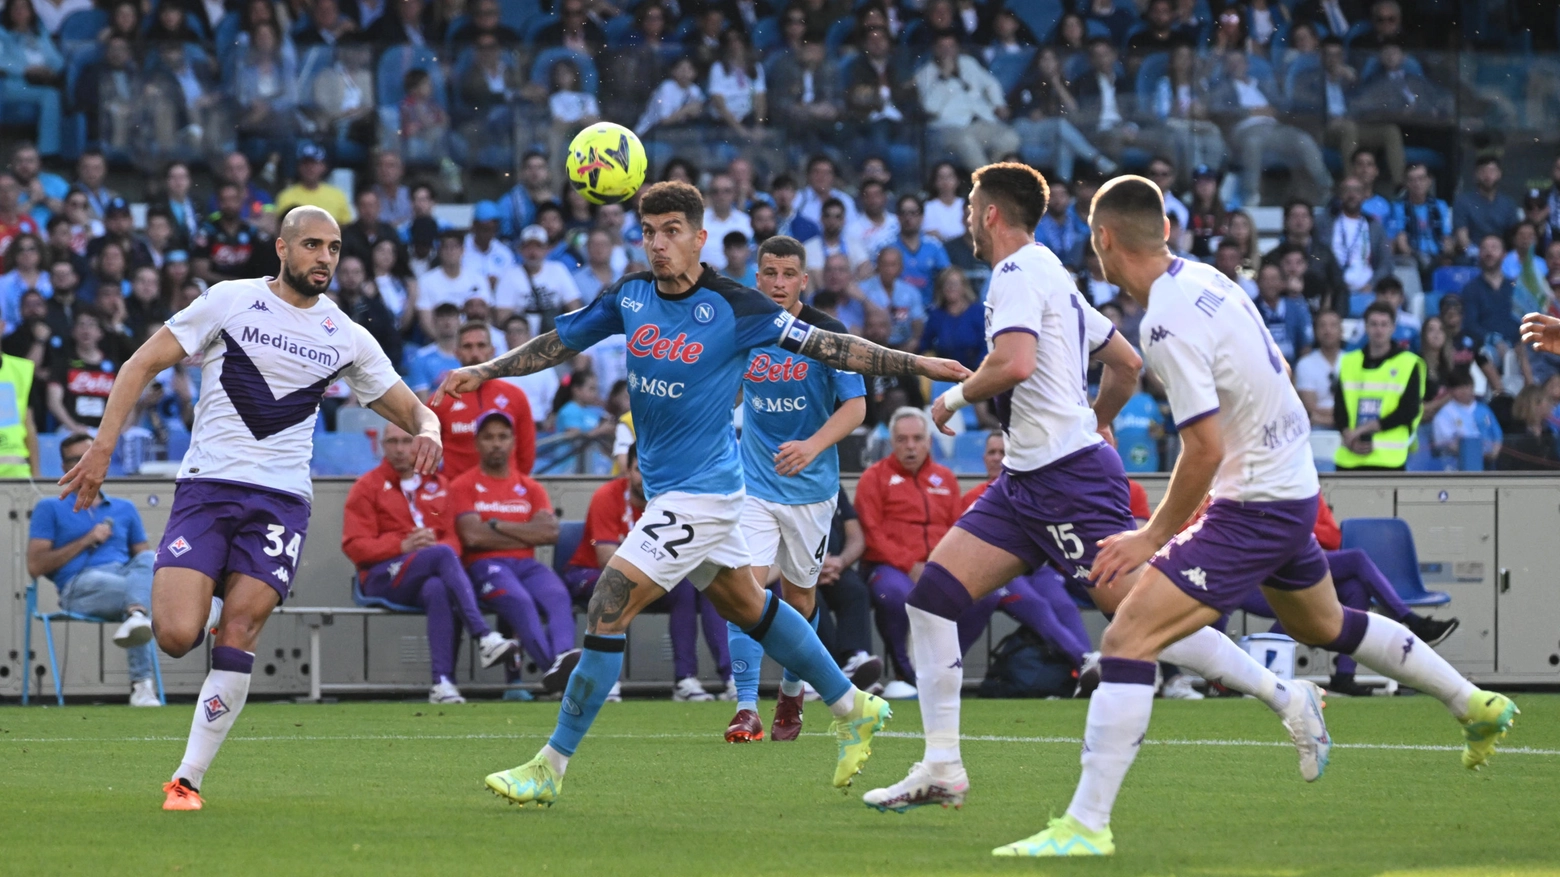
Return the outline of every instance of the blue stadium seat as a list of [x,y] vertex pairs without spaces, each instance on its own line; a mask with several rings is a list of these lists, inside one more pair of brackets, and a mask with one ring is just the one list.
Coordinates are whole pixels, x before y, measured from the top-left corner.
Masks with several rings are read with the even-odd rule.
[[855,18],[847,16],[836,21],[828,28],[825,38],[826,51],[831,58],[837,56],[845,42],[849,38],[855,27]]
[[1284,74],[1283,93],[1286,101],[1293,101],[1297,81],[1299,77],[1320,68],[1320,59],[1314,55],[1301,55],[1286,70]]
[[98,35],[107,25],[109,17],[105,10],[93,8],[74,12],[67,16],[61,24],[57,37],[63,50],[75,43],[95,43]]
[[[604,27],[607,43],[607,49],[623,47],[636,27],[636,17],[628,12],[613,17],[606,22]],[[756,24],[761,25],[766,21],[772,21],[772,19],[766,19]]]
[[1143,58],[1138,70],[1135,85],[1136,98],[1140,111],[1146,111],[1154,106],[1155,93],[1159,79],[1166,75],[1169,62],[1169,52],[1155,52]]
[[1426,318],[1439,315],[1439,303],[1446,293],[1442,292],[1431,291],[1424,293],[1423,302],[1423,316]]
[[1432,274],[1432,291],[1443,293],[1452,292],[1460,292],[1463,287],[1474,279],[1479,276],[1479,269],[1475,266],[1443,266],[1436,269]]
[[1007,7],[1014,12],[1041,44],[1049,43],[1055,27],[1064,13],[1063,4],[1058,0],[1008,0]]
[[553,570],[562,576],[566,566],[577,550],[584,536],[584,522],[565,520],[559,522],[559,534],[554,551]]
[[1030,47],[1017,52],[997,54],[989,66],[989,71],[1002,87],[1004,93],[1011,92],[1018,84],[1033,62],[1037,49]]
[[985,475],[984,452],[988,434],[981,430],[968,430],[955,438],[953,455],[943,463],[957,474],[970,475]]
[[530,72],[531,82],[549,84],[552,67],[559,61],[566,59],[573,61],[580,70],[581,85],[583,90],[593,95],[597,94],[599,77],[597,68],[590,56],[572,49],[560,46],[549,48],[539,53],[534,62]]
[[[1366,60],[1361,71],[1359,78],[1361,85],[1366,84],[1382,73],[1382,68],[1377,58],[1373,56]],[[1424,73],[1423,68],[1419,61],[1411,56],[1405,56],[1403,66],[1405,72],[1413,75],[1423,77]]]
[[311,474],[315,476],[358,476],[379,464],[369,437],[361,433],[316,433],[313,439],[313,458],[311,462]]
[[1342,38],[1346,48],[1350,47],[1353,40],[1370,32],[1371,28],[1371,23],[1367,20],[1362,20],[1357,22],[1351,26],[1349,30]]
[[40,468],[40,478],[56,480],[64,475],[59,448],[65,434],[56,432],[54,433],[39,433],[37,437]]
[[396,603],[384,598],[367,596],[362,592],[360,578],[355,573],[352,578],[352,597],[354,604],[358,606],[383,609],[393,612],[413,614],[423,614],[424,610],[420,608]]
[[[766,54],[781,44],[781,37],[776,17],[770,15],[755,22],[751,36],[753,47],[762,54]],[[610,39],[610,21],[609,23],[609,41]]]
[[529,21],[524,31],[524,39],[527,45],[532,45],[542,30],[559,20],[559,16],[551,13],[535,15]]
[[504,0],[500,4],[501,23],[522,34],[527,32],[532,19],[541,14],[541,9],[538,0]]
[[[102,625],[119,623],[119,619],[104,618],[60,609],[52,612],[43,612],[38,605],[38,579],[30,578],[25,593],[25,628],[23,650],[24,664],[30,664],[32,654],[32,629],[34,620],[43,622],[51,676],[54,688],[57,706],[64,706],[62,683],[59,671],[53,632],[53,622],[84,622]],[[166,702],[160,665],[159,649],[153,647],[152,654],[153,679],[159,702],[166,706]],[[29,704],[33,674],[24,672],[22,700],[24,706]]]
[[1375,297],[1373,293],[1354,293],[1350,295],[1350,308],[1349,315],[1352,317],[1359,317],[1363,315],[1364,309],[1374,301]]
[[1364,550],[1371,560],[1391,583],[1405,603],[1411,606],[1426,606],[1443,605],[1452,601],[1449,594],[1426,590],[1422,580],[1412,532],[1407,523],[1399,518],[1353,518],[1340,522],[1343,549],[1358,548]]

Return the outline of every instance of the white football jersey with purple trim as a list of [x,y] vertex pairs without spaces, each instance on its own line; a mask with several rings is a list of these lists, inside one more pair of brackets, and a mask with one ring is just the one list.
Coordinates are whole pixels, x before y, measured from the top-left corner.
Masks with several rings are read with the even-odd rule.
[[1283,357],[1247,294],[1212,266],[1176,258],[1167,272],[1154,282],[1140,331],[1147,365],[1164,384],[1178,429],[1211,415],[1220,417],[1225,456],[1212,484],[1212,497],[1243,501],[1272,501],[1310,498],[1320,491],[1309,440],[1309,418],[1285,368]]
[[190,446],[178,474],[178,480],[215,480],[242,483],[312,499],[310,465],[316,416],[325,389],[339,377],[344,380],[364,406],[382,397],[400,378],[374,338],[323,295],[308,309],[295,308],[272,293],[263,278],[217,283],[165,323],[187,354],[203,353],[201,394],[195,410]]
[[985,306],[986,338],[991,350],[997,336],[1010,332],[1023,332],[1037,338],[1036,368],[1028,379],[994,399],[996,411],[1007,437],[1004,467],[1015,472],[1033,471],[1103,442],[1088,398],[1087,375],[1090,356],[1109,340],[1115,330],[1111,322],[1088,303],[1059,259],[1048,248],[1032,242],[994,266]]

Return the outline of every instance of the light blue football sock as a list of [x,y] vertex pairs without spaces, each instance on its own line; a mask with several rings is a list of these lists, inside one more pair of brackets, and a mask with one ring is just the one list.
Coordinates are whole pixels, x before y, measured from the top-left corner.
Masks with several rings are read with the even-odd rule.
[[[802,679],[786,667],[783,673],[781,687],[781,693],[791,698],[802,694]],[[813,612],[809,620],[810,625],[816,634],[819,626],[820,612],[819,607],[815,604]]]
[[737,625],[728,621],[728,644],[732,676],[737,689],[737,710],[757,710],[758,691],[764,648],[747,634]]
[[566,685],[555,729],[548,742],[551,747],[566,756],[571,756],[590,727],[614,684],[620,677],[626,643],[625,635],[588,635],[584,639],[582,654]]
[[747,630],[747,634],[762,645],[766,654],[813,686],[825,703],[832,705],[852,689],[851,683],[836,664],[808,622],[791,606],[771,592],[766,594],[765,609],[758,624]]

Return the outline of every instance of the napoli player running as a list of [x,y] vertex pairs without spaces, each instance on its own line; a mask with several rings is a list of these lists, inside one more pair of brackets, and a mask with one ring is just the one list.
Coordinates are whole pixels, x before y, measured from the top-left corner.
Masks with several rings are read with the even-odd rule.
[[732,406],[754,349],[774,345],[841,369],[871,374],[920,375],[940,380],[961,380],[969,371],[954,361],[915,356],[810,326],[759,293],[723,277],[697,259],[705,238],[702,196],[688,184],[667,181],[647,188],[641,200],[641,223],[652,272],[627,275],[583,309],[558,317],[557,328],[488,363],[450,371],[437,394],[472,392],[488,379],[526,374],[564,362],[603,339],[623,333],[628,339],[630,397],[648,506],[602,573],[590,599],[583,655],[568,681],[554,734],[538,755],[523,766],[490,775],[485,782],[492,791],[516,803],[552,804],[558,798],[567,764],[620,673],[627,625],[638,612],[686,577],[781,664],[814,686],[835,716],[838,751],[834,785],[847,787],[870,755],[872,737],[892,715],[886,702],[856,689],[838,668],[802,615],[756,583],[738,524],[744,496],[741,467],[732,424]]
[[[968,402],[993,398],[1008,442],[1001,473],[935,548],[907,602],[925,737],[925,756],[900,783],[864,794],[867,806],[900,812],[926,805],[961,806],[970,786],[958,748],[962,657],[956,621],[977,601],[1037,567],[1049,565],[1077,585],[1087,587],[1098,540],[1134,526],[1127,479],[1117,452],[1105,442],[1097,425],[1110,423],[1135,390],[1142,360],[1108,320],[1084,301],[1056,255],[1034,241],[1032,230],[1047,205],[1048,188],[1040,174],[1023,164],[1001,163],[978,169],[968,204],[976,254],[994,267],[985,320],[990,352],[973,377],[938,398],[931,413],[940,428]],[[1307,774],[1311,736],[1305,733],[1300,701],[1274,701],[1283,690],[1275,677],[1220,632],[1209,629],[1171,657],[1236,690],[1260,696],[1282,715],[1301,751],[1302,773]],[[1128,588],[1088,588],[1093,601],[1107,614],[1113,612]],[[1094,406],[1088,405],[1086,376],[1091,359],[1105,366]]]
[[[762,586],[772,565],[779,564],[782,597],[817,629],[816,590],[839,490],[838,442],[861,424],[865,415],[865,385],[860,376],[800,357],[776,344],[756,350],[743,381],[744,425],[740,446],[747,495],[739,525],[752,557],[754,576]],[[788,313],[813,326],[841,334],[847,331],[837,320],[800,302],[800,295],[806,282],[804,246],[792,237],[778,236],[767,239],[758,250],[757,288]],[[747,742],[764,738],[757,711],[757,693],[763,648],[734,623],[727,622],[733,674],[738,694],[737,710],[724,733],[726,742]],[[802,679],[786,669],[770,733],[773,740],[795,740],[803,727]]]
[[[1478,690],[1398,621],[1340,606],[1314,534],[1320,488],[1308,441],[1309,421],[1280,353],[1247,295],[1213,267],[1171,256],[1165,245],[1168,225],[1159,188],[1142,177],[1126,176],[1110,181],[1095,197],[1090,221],[1094,243],[1107,277],[1147,308],[1143,324],[1148,364],[1163,381],[1184,443],[1165,497],[1146,526],[1105,539],[1093,568],[1100,586],[1149,563],[1103,637],[1100,684],[1090,701],[1082,756],[1083,774],[1066,815],[1031,837],[993,850],[1003,856],[1109,855],[1115,850],[1109,822],[1114,800],[1147,730],[1153,701],[1154,661],[1167,646],[1211,623],[1258,585],[1287,631],[1299,641],[1351,655],[1363,665],[1440,699],[1464,727],[1463,765],[1474,769],[1485,763],[1514,720],[1517,707],[1503,695]],[[1186,531],[1175,534],[1212,488],[1213,503]]]
[[317,207],[297,207],[284,218],[277,243],[281,277],[219,282],[174,316],[122,366],[97,435],[83,459],[62,478],[62,497],[76,491],[78,509],[95,501],[117,438],[141,393],[155,375],[191,355],[203,354],[202,393],[196,408],[191,443],[180,470],[172,510],[155,562],[152,600],[158,642],[165,653],[180,658],[202,642],[213,594],[225,598],[210,658],[213,667],[202,686],[185,754],[171,781],[164,785],[166,810],[200,810],[202,778],[246,702],[258,634],[272,611],[289,593],[307,529],[312,491],[309,468],[316,415],[323,392],[337,377],[344,379],[360,401],[414,436],[414,471],[433,475],[441,455],[439,422],[401,380],[373,337],[325,297],[341,252],[341,233],[335,219]]

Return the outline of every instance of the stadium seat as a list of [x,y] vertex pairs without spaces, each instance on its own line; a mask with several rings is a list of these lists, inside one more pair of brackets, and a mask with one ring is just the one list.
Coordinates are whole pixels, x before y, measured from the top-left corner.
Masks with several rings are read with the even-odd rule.
[[[781,39],[776,17],[770,16],[756,20],[751,37],[753,47],[763,55],[780,45]],[[610,41],[611,34],[609,22],[608,32]]]
[[[606,21],[604,29],[607,41],[606,45],[608,49],[623,47],[636,26],[635,16],[630,13],[622,13]],[[755,29],[755,46],[757,42],[756,29]],[[757,25],[762,25],[765,21],[759,21]]]
[[555,13],[535,15],[528,23],[524,31],[524,40],[527,45],[533,45],[541,31],[560,19]]
[[1439,308],[1440,302],[1446,293],[1438,291],[1428,292],[1423,294],[1423,318],[1439,315]]
[[1359,317],[1363,316],[1364,311],[1375,299],[1375,294],[1367,292],[1365,293],[1352,293],[1350,296],[1350,307],[1349,316],[1354,317]]
[[1010,92],[1017,86],[1032,63],[1037,50],[1033,48],[1026,48],[1017,52],[1000,54],[994,57],[989,67],[989,71],[1002,87],[1004,93]]
[[89,44],[96,43],[98,35],[108,24],[109,17],[106,10],[94,8],[71,13],[62,22],[57,36],[62,50],[67,50],[75,44]]
[[1041,44],[1049,44],[1053,32],[1064,12],[1062,3],[1058,0],[1008,0],[1007,7],[1014,12]]
[[1427,591],[1422,580],[1412,532],[1407,523],[1399,518],[1354,518],[1341,521],[1342,548],[1361,548],[1393,586],[1405,603],[1411,606],[1427,606],[1444,605],[1451,601],[1451,596],[1443,592]]
[[317,433],[313,440],[313,458],[311,462],[311,474],[315,476],[358,476],[378,465],[379,461],[373,451],[373,446],[368,437],[361,433]]
[[424,614],[423,608],[396,603],[385,598],[368,596],[361,591],[361,583],[359,575],[355,574],[352,577],[352,597],[354,604],[358,606],[383,609],[393,612],[412,614]]
[[1459,293],[1463,287],[1479,275],[1479,270],[1477,266],[1443,266],[1436,269],[1432,274],[1432,288],[1434,292],[1443,293]]
[[855,28],[855,19],[851,17],[845,17],[836,21],[828,28],[825,38],[826,51],[830,57],[836,56]]
[[1155,52],[1144,57],[1139,67],[1135,84],[1135,90],[1138,107],[1144,111],[1154,107],[1156,91],[1159,79],[1166,75],[1169,62],[1169,52]]
[[[33,621],[43,622],[50,669],[58,707],[64,705],[63,692],[52,632],[53,622],[80,622],[98,624],[119,624],[121,620],[103,618],[57,609],[51,612],[44,612],[39,606],[39,587],[37,578],[31,578],[25,592],[25,610],[26,614],[23,649],[24,661],[22,704],[27,706],[30,701],[30,690],[34,674],[29,671],[33,651],[31,645]],[[152,649],[153,676],[159,703],[166,705],[158,648],[154,645]]]
[[538,0],[504,0],[500,4],[500,22],[522,34],[526,34],[533,19],[541,14],[541,8]]
[[559,536],[554,548],[553,568],[560,576],[577,550],[584,536],[584,521],[559,521]]
[[597,67],[589,55],[564,47],[553,47],[540,52],[533,63],[530,73],[532,82],[549,83],[552,67],[558,62],[565,59],[573,61],[580,70],[580,83],[583,90],[593,95],[597,94],[599,78]]
[[984,453],[987,440],[987,432],[980,430],[969,430],[954,438],[954,452],[944,463],[957,474],[968,475],[984,475],[985,471]]

